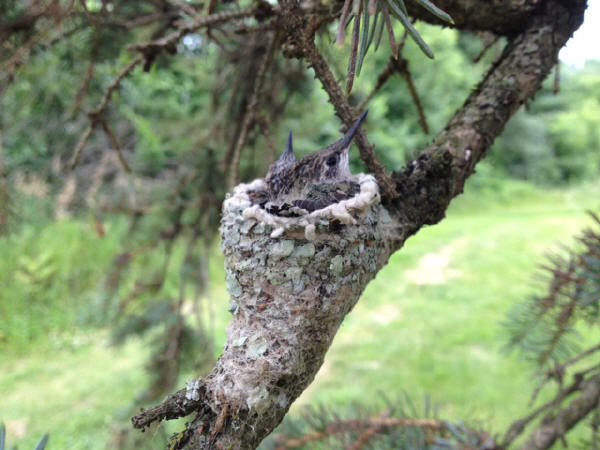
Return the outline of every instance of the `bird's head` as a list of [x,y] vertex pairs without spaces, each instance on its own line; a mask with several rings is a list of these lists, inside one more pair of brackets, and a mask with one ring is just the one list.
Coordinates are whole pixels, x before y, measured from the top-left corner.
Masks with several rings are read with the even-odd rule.
[[341,138],[332,144],[304,158],[297,163],[299,165],[305,160],[311,168],[312,182],[333,182],[350,178],[352,175],[350,171],[349,160],[349,149],[352,141],[369,111],[365,111],[355,122]]
[[349,147],[359,128],[369,112],[365,111],[339,140],[328,146],[297,161],[293,153],[291,133],[288,138],[286,149],[280,159],[271,165],[265,180],[272,195],[276,196],[281,193],[286,194],[292,191],[297,191],[308,184],[335,182],[352,177],[349,164]]

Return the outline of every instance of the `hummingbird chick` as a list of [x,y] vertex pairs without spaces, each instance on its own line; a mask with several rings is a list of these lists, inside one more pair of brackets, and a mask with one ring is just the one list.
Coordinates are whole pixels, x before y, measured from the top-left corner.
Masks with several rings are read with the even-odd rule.
[[349,160],[349,146],[369,111],[365,111],[340,139],[332,144],[297,161],[293,152],[292,141],[292,133],[289,134],[285,150],[280,159],[271,165],[265,178],[268,200],[263,207],[270,213],[282,216],[297,216],[320,209],[337,202],[352,197],[360,191],[360,187],[350,171]]

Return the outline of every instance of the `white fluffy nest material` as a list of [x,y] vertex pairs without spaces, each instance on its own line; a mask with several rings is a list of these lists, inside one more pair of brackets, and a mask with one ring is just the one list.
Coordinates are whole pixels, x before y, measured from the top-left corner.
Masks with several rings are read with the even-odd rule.
[[369,210],[372,205],[379,203],[380,199],[378,186],[373,176],[364,174],[357,174],[356,179],[360,186],[360,192],[353,197],[328,206],[299,217],[282,217],[271,214],[250,201],[248,192],[252,191],[265,190],[266,186],[263,179],[257,179],[247,184],[240,184],[234,188],[233,194],[229,194],[223,204],[223,215],[241,208],[244,219],[252,219],[274,228],[271,237],[275,238],[280,236],[288,229],[304,228],[306,240],[314,240],[316,236],[316,224],[324,220],[337,220],[346,225],[356,224],[356,217]]

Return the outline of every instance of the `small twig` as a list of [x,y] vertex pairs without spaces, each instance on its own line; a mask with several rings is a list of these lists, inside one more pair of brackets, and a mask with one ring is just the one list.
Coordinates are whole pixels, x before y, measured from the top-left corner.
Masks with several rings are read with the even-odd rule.
[[402,52],[406,42],[408,35],[408,30],[405,28],[400,41],[398,45],[398,58]]
[[[173,3],[182,10],[186,13],[192,17],[199,17],[199,12],[190,5],[183,1],[178,0],[174,0]],[[210,15],[210,10],[209,13]]]
[[211,15],[216,5],[217,1],[218,0],[209,0],[207,4],[207,13]]
[[[333,105],[337,114],[347,126],[350,126],[356,118],[346,96],[342,92],[331,71],[326,61],[316,47],[312,40],[307,40],[305,44],[306,50],[306,54],[315,72],[316,76],[322,84],[325,91],[328,93],[330,101]],[[365,132],[362,128],[357,132],[356,141],[360,151],[361,158],[365,163],[369,171],[373,173],[377,181],[383,197],[388,201],[392,201],[397,195],[394,182],[386,172],[384,167],[375,154],[373,147],[369,143]]]
[[573,376],[578,377],[583,377],[591,373],[596,372],[600,369],[600,363],[599,363],[585,369],[579,372],[578,372]]
[[265,23],[253,26],[249,26],[243,24],[233,30],[234,34],[246,34],[262,32],[271,31],[275,29],[275,24],[270,22]]
[[369,103],[376,94],[384,85],[391,77],[397,70],[397,66],[395,63],[395,58],[390,57],[386,66],[381,72],[378,77],[375,85],[369,93],[356,107],[357,110],[360,111],[364,110]]
[[507,448],[525,429],[527,425],[535,419],[543,412],[549,409],[557,406],[566,398],[573,393],[581,389],[586,380],[585,375],[596,368],[593,367],[581,372],[574,374],[574,380],[569,386],[561,390],[550,400],[536,409],[526,416],[513,422],[509,427],[500,445],[500,448]]
[[[71,169],[74,169],[78,162],[83,149],[96,125],[101,124],[103,120],[102,116],[112,94],[119,86],[122,79],[126,76],[144,59],[142,55],[138,55],[131,61],[120,71],[107,88],[101,100],[96,108],[88,113],[88,117],[90,118],[90,123],[80,138],[74,150],[70,163]],[[124,167],[129,167],[125,162]],[[116,150],[120,153],[119,149]]]
[[78,163],[83,148],[87,142],[93,130],[95,123],[90,123],[82,134],[74,150],[73,155],[70,161],[69,165],[72,170]]
[[[525,443],[521,447],[522,450],[542,450],[551,448],[556,441],[560,439],[565,443],[564,438],[565,434],[582,420],[590,413],[596,409],[600,398],[600,374],[596,374],[594,377],[580,381],[579,390],[582,392],[566,406],[557,411],[553,411],[545,416],[541,421],[537,428],[531,432],[529,437]],[[506,448],[503,442],[502,448]]]
[[127,173],[131,173],[131,169],[123,155],[121,148],[116,137],[105,120],[101,120],[101,124],[105,133],[106,133],[110,140],[118,155],[118,158],[123,168]]
[[[369,441],[373,437],[383,428],[380,423],[375,423],[364,431],[357,439],[355,442],[347,447],[347,450],[359,450],[363,448]],[[379,418],[387,418],[390,412],[386,410],[380,414]]]
[[89,114],[93,115],[98,116],[102,114],[108,103],[113,92],[119,87],[122,80],[125,77],[144,59],[142,55],[138,55],[131,61],[120,71],[107,88],[100,102],[96,108]]
[[284,436],[278,437],[280,441],[276,447],[277,450],[282,450],[293,449],[330,436],[343,433],[354,430],[377,427],[378,429],[396,427],[412,427],[436,430],[441,430],[446,428],[446,424],[442,421],[434,419],[387,418],[375,417],[376,418],[358,419],[352,419],[344,421],[337,421],[327,426],[324,431],[318,431],[296,438],[291,438]]
[[268,120],[264,116],[257,119],[257,123],[260,129],[261,134],[263,135],[266,141],[267,147],[269,151],[269,160],[271,161],[275,160],[276,156],[277,150],[273,137],[269,130],[268,125]]
[[312,18],[308,23],[306,27],[306,31],[307,35],[314,35],[321,26],[328,23],[337,18],[338,18],[341,12],[336,12],[317,17]]
[[[429,134],[429,130],[423,106],[413,81],[411,73],[408,67],[408,60],[401,58],[399,59],[392,56],[389,60],[388,63],[379,76],[374,87],[364,100],[356,107],[360,111],[364,110],[366,106],[394,73],[398,72],[403,76],[408,86],[409,92],[417,110],[419,123],[425,134]],[[401,49],[404,44],[406,36],[406,32],[401,43]]]
[[473,58],[472,62],[476,64],[481,60],[491,47],[499,41],[500,37],[499,35],[496,35],[490,32],[483,32],[481,38],[482,38],[483,46],[479,53]]
[[542,388],[550,379],[557,378],[562,378],[567,368],[594,353],[600,351],[600,343],[598,345],[591,347],[561,364],[554,367],[546,372],[542,380],[535,389],[530,400],[529,404],[532,405]]
[[233,188],[239,181],[239,167],[242,149],[246,143],[249,131],[254,122],[262,91],[266,73],[273,60],[278,41],[278,33],[273,33],[264,56],[257,71],[254,82],[248,105],[244,115],[243,121],[228,169],[230,174],[229,181],[229,189]]
[[[209,0],[207,4],[206,10],[206,14],[208,15],[212,14],[216,5],[217,0]],[[208,39],[213,39],[211,25],[207,26],[205,31]]]
[[140,43],[130,46],[129,48],[145,54],[153,54],[166,49],[171,48],[184,36],[199,29],[200,28],[254,15],[257,11],[253,8],[235,11],[218,13],[199,17],[191,21],[181,25],[179,29],[172,33],[156,40]]
[[25,62],[25,59],[32,49],[38,42],[43,41],[46,36],[51,30],[51,28],[46,28],[30,37],[25,43],[15,50],[11,56],[0,65],[0,69],[8,73],[7,78],[13,76],[17,68]]
[[[563,306],[557,319],[556,324],[557,326],[548,344],[548,348],[538,357],[537,363],[541,366],[551,357],[552,353],[560,339],[564,334],[569,325],[569,320],[574,313],[577,303],[577,297],[569,298],[569,302]],[[571,274],[574,269],[572,265],[569,268]]]
[[[557,371],[553,369],[552,371],[548,371],[542,379],[537,385],[534,389],[528,403],[528,406],[531,407],[533,406],[539,394],[548,381],[556,376],[557,372]],[[549,374],[552,373],[552,375]]]
[[46,14],[48,6],[44,8],[39,7],[35,11],[31,4],[26,13],[12,20],[0,22],[0,38],[4,38],[7,35],[12,33],[32,30],[35,26],[37,21]]
[[71,115],[78,111],[84,96],[89,88],[90,83],[94,73],[96,61],[99,51],[99,39],[96,38],[94,42],[93,47],[90,54],[90,58],[88,64],[82,83],[76,94],[73,106],[72,105]]
[[348,450],[360,450],[383,428],[380,424],[375,424],[363,432],[359,437],[355,443],[348,447]]
[[409,91],[414,104],[417,110],[419,119],[419,123],[425,134],[429,134],[429,129],[424,110],[417,91],[413,81],[411,73],[408,67],[408,60],[402,58],[402,62],[398,70],[405,80],[408,86]]
[[179,11],[168,11],[164,12],[157,12],[135,17],[131,17],[125,16],[121,18],[118,18],[99,16],[95,14],[91,14],[93,21],[98,25],[103,25],[128,29],[132,29],[154,23],[163,20],[172,20],[181,15]]
[[97,27],[98,23],[95,21],[90,12],[88,8],[85,0],[80,0],[80,3],[83,9],[85,15],[88,20],[93,27]]
[[196,400],[189,398],[188,389],[181,389],[174,394],[167,396],[159,405],[143,411],[132,417],[132,423],[135,428],[143,430],[151,424],[155,422],[159,422],[163,420],[168,420],[175,419],[186,416],[199,409],[205,401],[203,399],[205,387],[201,382],[197,393],[199,398]]

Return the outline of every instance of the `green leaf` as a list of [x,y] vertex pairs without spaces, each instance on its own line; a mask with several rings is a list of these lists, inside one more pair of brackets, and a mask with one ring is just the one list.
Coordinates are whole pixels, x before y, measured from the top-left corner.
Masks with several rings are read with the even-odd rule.
[[[376,52],[379,47],[383,35],[383,31],[385,26],[385,21],[382,16],[380,23],[378,23],[379,27],[377,30],[375,25],[373,29],[373,34],[376,35],[375,40],[375,46],[374,48]],[[376,16],[376,21],[379,16],[380,16],[381,12],[381,10],[378,2],[378,8]]]
[[[401,22],[413,39],[421,49],[429,58],[433,59],[434,55],[430,48],[423,40],[418,32],[414,27],[410,21],[407,16],[397,4],[392,0],[388,0],[387,2],[391,9],[394,14]],[[400,2],[403,0],[399,0]]]
[[357,64],[357,70],[356,68],[357,75],[360,75],[362,64],[367,52],[369,45],[369,31],[370,15],[368,12],[368,0],[363,0],[364,3],[363,8],[363,22],[361,40],[360,45],[360,49]]
[[346,90],[347,96],[351,93],[356,72],[356,66],[360,33],[361,20],[362,8],[363,4],[361,0],[358,3],[359,7],[359,11],[354,17],[354,23],[352,32],[351,47],[348,69],[347,73]]
[[46,433],[40,440],[37,444],[34,450],[44,450],[48,441],[49,437],[48,433],[47,435]]
[[367,48],[370,48],[377,30],[379,16],[380,14],[380,5],[377,1],[377,5],[375,13],[374,12],[373,26],[371,27],[368,39]]
[[404,2],[403,0],[396,0],[397,4],[400,8],[406,17],[408,17],[408,13]]
[[454,23],[453,18],[445,12],[436,6],[428,0],[416,0],[418,3],[434,15],[440,19],[449,23]]

